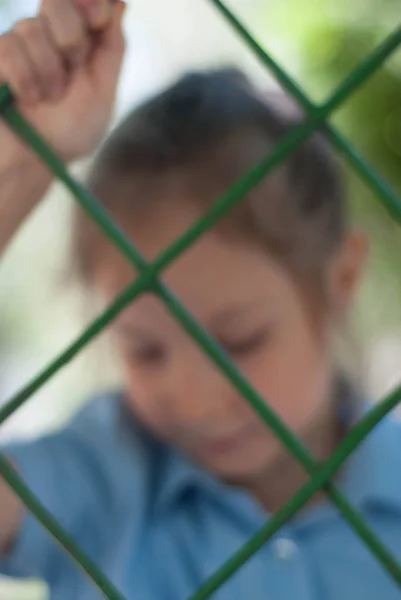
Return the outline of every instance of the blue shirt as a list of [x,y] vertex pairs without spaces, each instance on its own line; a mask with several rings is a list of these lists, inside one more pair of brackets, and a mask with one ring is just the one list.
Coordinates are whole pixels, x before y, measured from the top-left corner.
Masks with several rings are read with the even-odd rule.
[[[165,447],[129,421],[117,394],[97,398],[80,413],[67,429],[32,443],[5,449],[19,466],[23,476],[36,495],[73,536],[128,600],[185,600],[266,522],[266,516],[246,494],[215,481],[173,450]],[[401,592],[353,531],[331,505],[322,503],[288,525],[271,540],[212,597],[218,600],[377,600],[400,600]],[[341,487],[366,518],[370,526],[401,562],[401,425],[389,418],[377,427],[349,460],[343,473]],[[3,574],[19,577],[38,577],[49,582],[52,600],[99,600],[103,597],[31,515],[27,514],[12,552],[0,565]]]

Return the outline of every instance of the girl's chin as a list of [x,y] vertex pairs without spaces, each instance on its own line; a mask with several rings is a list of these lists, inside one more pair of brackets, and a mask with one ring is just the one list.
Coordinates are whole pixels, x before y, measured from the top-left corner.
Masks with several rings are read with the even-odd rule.
[[268,470],[269,466],[273,464],[279,455],[279,451],[269,453],[268,449],[264,446],[263,451],[246,453],[245,451],[241,453],[210,458],[202,457],[201,463],[204,467],[213,472],[213,474],[222,479],[234,481],[245,481],[252,480]]

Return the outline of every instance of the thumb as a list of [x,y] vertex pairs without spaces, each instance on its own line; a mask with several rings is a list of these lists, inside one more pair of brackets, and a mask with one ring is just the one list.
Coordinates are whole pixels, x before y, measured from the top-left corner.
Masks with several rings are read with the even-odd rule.
[[125,42],[123,30],[123,19],[127,6],[125,2],[118,0],[113,7],[113,15],[107,28],[102,33],[102,37],[101,42],[96,50],[92,65],[93,73],[98,82],[100,87],[105,91],[110,91],[114,90],[117,84],[120,73],[125,51]]

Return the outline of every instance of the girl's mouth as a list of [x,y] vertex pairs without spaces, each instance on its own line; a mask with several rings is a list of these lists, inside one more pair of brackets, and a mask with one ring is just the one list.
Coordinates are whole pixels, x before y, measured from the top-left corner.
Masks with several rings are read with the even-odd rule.
[[241,431],[207,440],[200,444],[200,446],[202,453],[209,456],[226,454],[239,451],[251,438],[251,432],[248,430],[241,430]]

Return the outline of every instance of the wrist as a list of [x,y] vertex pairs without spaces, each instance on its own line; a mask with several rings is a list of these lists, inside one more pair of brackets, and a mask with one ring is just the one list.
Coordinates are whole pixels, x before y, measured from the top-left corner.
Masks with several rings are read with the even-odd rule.
[[39,181],[47,181],[52,179],[52,175],[47,166],[30,148],[22,143],[15,144],[10,143],[5,151],[1,151],[0,145],[0,182],[3,177],[13,177],[17,174],[24,178],[20,182],[23,187],[24,180]]
[[44,196],[51,185],[52,175],[44,163],[34,155],[30,154],[8,151],[6,155],[0,156],[0,257],[8,244],[22,223]]
[[15,168],[20,168],[25,165],[28,167],[33,166],[38,159],[30,149],[30,148],[21,141],[17,139],[12,139],[8,136],[0,146],[0,172],[5,172]]

